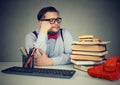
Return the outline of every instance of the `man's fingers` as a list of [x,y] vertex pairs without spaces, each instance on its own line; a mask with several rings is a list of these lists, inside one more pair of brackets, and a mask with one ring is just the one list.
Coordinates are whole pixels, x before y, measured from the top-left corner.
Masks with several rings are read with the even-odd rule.
[[38,66],[38,57],[36,56],[34,56],[34,65],[37,66]]
[[46,53],[41,49],[38,49],[42,56],[43,55]]
[[38,58],[34,56],[34,60],[36,60]]

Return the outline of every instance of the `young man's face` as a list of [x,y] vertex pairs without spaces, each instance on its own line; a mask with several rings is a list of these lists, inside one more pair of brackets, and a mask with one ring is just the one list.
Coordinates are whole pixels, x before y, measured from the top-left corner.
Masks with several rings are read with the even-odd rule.
[[[47,21],[50,23],[51,27],[49,31],[58,32],[60,28],[60,24],[58,20],[59,20],[59,14],[56,12],[48,12],[45,14],[45,18],[43,19],[51,19],[51,21]],[[57,23],[57,21],[58,21],[58,22]]]

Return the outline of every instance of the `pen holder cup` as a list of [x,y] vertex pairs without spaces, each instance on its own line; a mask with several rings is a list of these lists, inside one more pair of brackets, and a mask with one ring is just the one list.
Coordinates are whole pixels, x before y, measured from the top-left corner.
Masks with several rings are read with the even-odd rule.
[[[25,56],[27,55],[22,55],[22,67],[24,67],[24,66],[28,60],[30,58]],[[26,68],[34,68],[34,58],[33,56],[30,62],[29,62]]]

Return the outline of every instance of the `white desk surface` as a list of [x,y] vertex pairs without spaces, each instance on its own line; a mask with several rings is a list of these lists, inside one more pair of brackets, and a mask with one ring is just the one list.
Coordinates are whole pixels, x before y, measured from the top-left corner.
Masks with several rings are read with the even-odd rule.
[[[17,75],[9,74],[5,74],[1,72],[0,73],[0,85],[120,85],[120,79],[116,81],[102,80],[104,79],[93,78],[88,75],[87,72],[82,72],[84,71],[77,70],[73,68],[73,65],[63,65],[59,66],[49,66],[46,68],[57,68],[68,69],[72,69],[76,70],[76,72],[72,78],[68,79],[59,78],[43,77],[33,76]],[[19,62],[0,62],[0,71],[6,68],[14,66],[21,66],[21,63]]]

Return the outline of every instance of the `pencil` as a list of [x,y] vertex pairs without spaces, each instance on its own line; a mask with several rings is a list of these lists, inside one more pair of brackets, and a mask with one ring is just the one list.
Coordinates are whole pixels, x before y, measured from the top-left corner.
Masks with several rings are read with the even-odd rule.
[[31,60],[34,55],[34,53],[35,53],[37,49],[35,48],[34,48],[30,56],[24,66],[26,68],[28,64]]
[[22,56],[23,54],[24,56],[24,53],[20,47],[19,50]]
[[23,52],[25,56],[26,54],[26,57],[28,57],[26,49],[23,47],[21,47],[21,48]]

